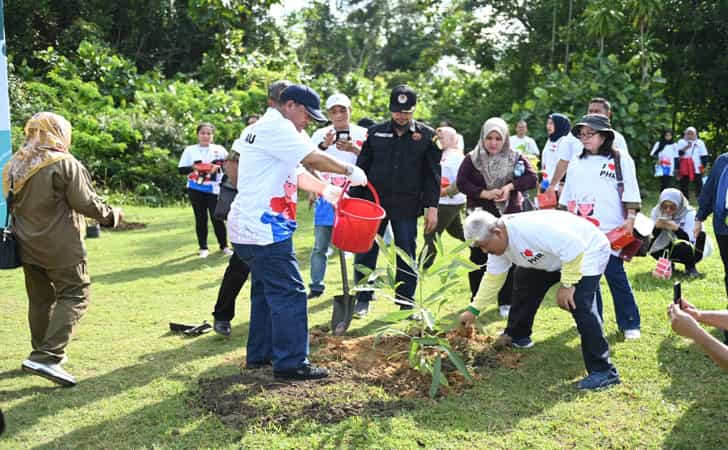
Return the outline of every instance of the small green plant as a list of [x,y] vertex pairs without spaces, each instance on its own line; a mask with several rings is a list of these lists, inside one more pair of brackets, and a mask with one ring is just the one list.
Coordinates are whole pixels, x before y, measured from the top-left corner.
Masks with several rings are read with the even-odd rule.
[[[445,324],[441,313],[448,300],[448,291],[460,283],[460,277],[464,270],[475,270],[477,266],[458,255],[469,244],[463,243],[446,253],[439,236],[435,242],[438,256],[429,268],[425,268],[423,263],[428,258],[426,247],[418,259],[411,258],[404,250],[393,245],[386,245],[381,236],[376,236],[376,243],[379,247],[382,266],[373,270],[361,265],[356,265],[356,269],[365,275],[362,281],[355,290],[374,290],[378,296],[390,299],[399,304],[411,305],[412,309],[393,311],[377,319],[387,324],[376,332],[375,346],[383,335],[401,335],[409,339],[410,345],[408,360],[410,367],[423,373],[431,375],[432,381],[429,391],[430,397],[434,397],[441,386],[448,386],[448,382],[442,371],[443,356],[447,357],[468,381],[473,379],[466,366],[462,357],[453,349],[445,335],[452,328],[450,323]],[[412,303],[395,297],[395,290],[399,284],[396,280],[398,258],[404,262],[410,274],[417,279],[417,288]],[[430,293],[425,292],[425,282],[433,277],[439,281],[438,288]],[[413,326],[413,319],[422,324],[424,326]]]

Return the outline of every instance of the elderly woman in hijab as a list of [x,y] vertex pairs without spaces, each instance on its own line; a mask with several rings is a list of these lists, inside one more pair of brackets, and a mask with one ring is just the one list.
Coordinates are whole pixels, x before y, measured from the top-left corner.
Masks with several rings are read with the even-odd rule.
[[29,317],[32,351],[21,366],[24,371],[41,376],[63,386],[74,386],[77,380],[61,367],[67,361],[66,348],[79,321],[86,311],[90,298],[90,282],[82,233],[86,229],[84,216],[91,218],[106,226],[116,226],[121,219],[121,211],[110,207],[94,192],[89,174],[82,164],[70,154],[72,128],[70,123],[60,115],[48,112],[39,112],[24,125],[25,142],[6,165],[3,174],[3,189],[6,196],[10,193],[9,201],[14,222],[13,228],[17,238],[29,301]]
[[[525,155],[511,149],[509,142],[509,132],[507,123],[501,118],[495,117],[489,119],[483,124],[477,146],[465,156],[457,175],[457,188],[467,196],[466,208],[470,211],[480,208],[498,217],[505,214],[522,212],[522,193],[535,187],[538,182],[537,176]],[[470,260],[481,268],[469,273],[469,281],[472,299],[476,294],[485,270],[488,254],[474,246],[471,250]],[[512,275],[509,271],[509,276],[499,295],[500,313],[502,317],[507,317],[511,301]]]
[[654,240],[648,252],[656,259],[666,255],[673,263],[678,262],[684,264],[686,275],[690,278],[700,277],[695,265],[702,259],[706,241],[706,235],[703,230],[694,235],[696,211],[688,204],[687,198],[676,188],[667,188],[660,195],[658,204],[652,209],[651,218],[656,224],[653,232]]

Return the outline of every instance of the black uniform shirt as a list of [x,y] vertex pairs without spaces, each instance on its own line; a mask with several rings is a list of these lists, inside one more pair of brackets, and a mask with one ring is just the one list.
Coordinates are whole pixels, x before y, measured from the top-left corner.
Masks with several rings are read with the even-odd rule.
[[[369,182],[375,187],[389,219],[398,220],[415,218],[423,214],[423,209],[429,207],[437,207],[440,195],[441,152],[436,143],[434,130],[421,122],[413,121],[402,136],[398,135],[391,120],[376,125],[369,129],[368,136],[357,159],[357,165],[366,172]],[[355,196],[372,198],[367,189],[359,188],[353,192]]]

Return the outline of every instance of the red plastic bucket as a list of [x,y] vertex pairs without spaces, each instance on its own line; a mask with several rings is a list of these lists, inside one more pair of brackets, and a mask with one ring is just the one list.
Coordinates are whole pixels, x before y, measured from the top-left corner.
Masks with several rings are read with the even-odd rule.
[[[357,198],[346,197],[342,196],[337,205],[332,235],[332,241],[335,246],[342,250],[354,253],[366,253],[371,249],[382,219],[387,215],[379,203],[379,197],[371,182],[367,186],[374,196],[375,202]],[[343,192],[349,187],[347,183]]]

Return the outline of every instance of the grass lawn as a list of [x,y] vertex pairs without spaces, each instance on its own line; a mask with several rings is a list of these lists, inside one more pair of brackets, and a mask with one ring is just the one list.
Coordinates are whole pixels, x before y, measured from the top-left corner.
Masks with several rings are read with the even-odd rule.
[[[5,413],[9,428],[0,439],[0,449],[33,448],[335,448],[726,448],[728,444],[728,379],[698,348],[672,333],[664,313],[672,295],[672,283],[655,281],[650,275],[655,261],[642,258],[627,266],[642,315],[642,340],[625,343],[617,330],[611,298],[604,282],[606,332],[624,384],[598,393],[580,393],[572,385],[585,374],[579,349],[579,338],[571,318],[556,306],[552,291],[538,314],[534,330],[535,347],[525,351],[520,369],[495,368],[466,393],[434,401],[419,400],[393,417],[353,417],[337,424],[323,425],[301,417],[293,427],[253,427],[243,430],[229,429],[215,416],[193,405],[200,379],[235,374],[245,354],[249,296],[247,286],[241,294],[230,340],[211,333],[194,339],[168,334],[168,321],[193,322],[209,319],[227,259],[216,251],[205,261],[197,257],[191,208],[126,208],[127,220],[147,222],[148,228],[118,233],[103,232],[101,239],[87,241],[92,282],[92,302],[69,349],[68,370],[79,379],[79,385],[71,389],[59,388],[44,379],[24,374],[19,367],[31,348],[26,318],[27,302],[21,270],[0,272],[0,405]],[[717,253],[697,267],[706,277],[683,283],[683,295],[702,309],[725,308],[722,267]],[[330,297],[341,289],[337,258],[330,259],[326,295],[309,303],[309,325],[326,324],[330,318]],[[304,278],[308,283],[308,257],[313,241],[310,213],[302,206],[296,245]],[[351,331],[355,336],[372,332],[376,316],[394,307],[379,300],[366,320],[353,322]],[[449,311],[452,317],[469,302],[466,276],[450,300]],[[505,326],[494,305],[483,314],[489,334],[496,334]],[[444,245],[454,247],[454,242],[448,237]]]

